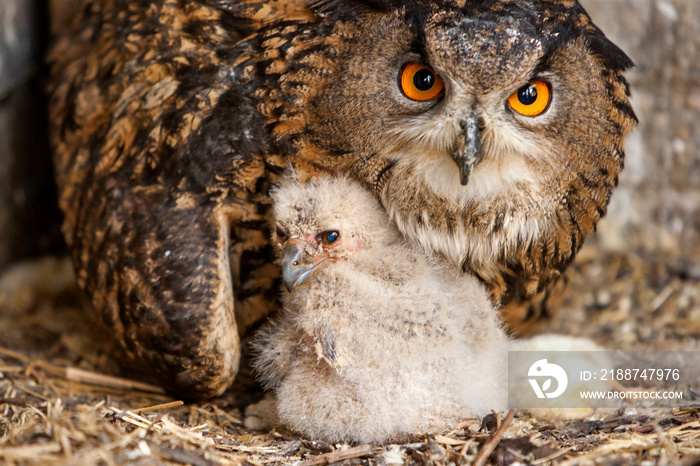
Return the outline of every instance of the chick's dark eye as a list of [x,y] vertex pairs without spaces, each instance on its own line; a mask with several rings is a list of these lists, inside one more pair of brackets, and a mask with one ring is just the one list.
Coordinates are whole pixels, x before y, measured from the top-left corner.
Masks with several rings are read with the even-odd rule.
[[340,235],[338,231],[332,230],[328,230],[330,231],[326,231],[319,234],[319,238],[321,242],[327,245],[330,245],[334,243],[339,239]]
[[285,242],[288,237],[288,235],[285,229],[280,226],[276,226],[276,233],[277,239],[281,242]]

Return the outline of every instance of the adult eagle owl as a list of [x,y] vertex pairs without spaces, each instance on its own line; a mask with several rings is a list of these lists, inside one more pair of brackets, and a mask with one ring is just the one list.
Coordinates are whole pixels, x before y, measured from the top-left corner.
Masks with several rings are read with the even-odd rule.
[[120,350],[124,366],[136,366],[174,393],[200,398],[223,392],[237,374],[240,352],[239,334],[245,334],[278,306],[279,269],[274,264],[268,229],[269,189],[289,164],[309,178],[320,172],[348,173],[377,196],[404,237],[481,278],[495,302],[511,309],[542,295],[559,276],[603,214],[623,163],[623,137],[636,125],[623,72],[632,61],[603,35],[576,0],[347,0],[191,0],[88,0],[52,49],[51,133],[65,232],[80,283]]

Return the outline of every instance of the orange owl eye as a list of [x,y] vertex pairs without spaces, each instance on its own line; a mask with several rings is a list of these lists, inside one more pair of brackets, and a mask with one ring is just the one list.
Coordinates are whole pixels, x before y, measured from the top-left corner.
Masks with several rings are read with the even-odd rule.
[[542,114],[548,107],[550,100],[550,87],[545,81],[531,81],[510,96],[508,100],[510,107],[518,113],[527,116],[536,116]]
[[439,76],[437,76],[433,70],[427,66],[416,63],[407,63],[401,72],[400,83],[403,93],[410,99],[418,101],[426,101],[435,98],[444,89],[444,85]]

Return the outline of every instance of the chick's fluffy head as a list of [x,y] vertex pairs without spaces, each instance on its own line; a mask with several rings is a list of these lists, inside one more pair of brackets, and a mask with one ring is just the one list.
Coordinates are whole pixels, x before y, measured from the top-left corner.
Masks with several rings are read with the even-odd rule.
[[282,227],[290,237],[306,238],[310,235],[314,236],[323,231],[336,230],[340,232],[341,238],[352,238],[352,243],[367,248],[374,244],[395,239],[397,234],[391,227],[388,216],[374,196],[358,183],[349,179],[321,176],[302,182],[292,174],[288,176],[272,191],[273,213],[277,227]]

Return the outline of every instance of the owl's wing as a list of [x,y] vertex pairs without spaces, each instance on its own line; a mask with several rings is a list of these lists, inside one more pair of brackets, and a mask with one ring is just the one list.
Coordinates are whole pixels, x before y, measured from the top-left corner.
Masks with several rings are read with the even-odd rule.
[[96,308],[101,311],[102,320],[121,347],[124,365],[135,366],[180,395],[202,397],[219,394],[231,384],[238,370],[240,347],[234,312],[234,304],[228,250],[228,219],[213,206],[180,204],[177,199],[169,199],[163,192],[150,189],[136,189],[109,200],[105,218],[106,228],[103,232],[86,232],[85,245],[90,248],[90,261],[82,278]]
[[[52,65],[51,94],[52,140],[61,208],[65,215],[64,230],[80,284],[92,299],[93,307],[121,351],[122,366],[131,366],[181,396],[206,397],[221,393],[235,377],[240,354],[232,282],[236,283],[236,298],[251,308],[264,309],[264,300],[256,299],[271,273],[262,267],[250,267],[252,279],[239,271],[257,258],[256,254],[242,255],[265,243],[262,227],[265,213],[256,203],[265,198],[269,176],[263,157],[265,146],[264,125],[251,96],[257,84],[251,57],[255,57],[255,37],[242,41],[250,31],[244,22],[208,6],[204,0],[174,4],[170,2],[125,2],[118,0],[87,1],[73,31],[69,31],[54,44],[50,59]],[[234,257],[229,257],[229,240],[235,238]]]
[[314,330],[314,348],[319,361],[323,361],[324,362],[337,371],[341,370],[336,347],[336,343],[331,326],[325,325],[321,325]]

